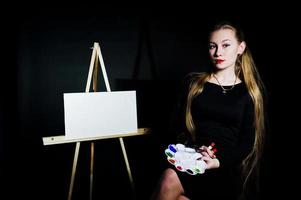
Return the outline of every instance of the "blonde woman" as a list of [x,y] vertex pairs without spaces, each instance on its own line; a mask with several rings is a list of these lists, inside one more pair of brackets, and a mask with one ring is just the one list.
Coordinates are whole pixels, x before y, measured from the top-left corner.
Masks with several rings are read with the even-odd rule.
[[[171,167],[165,170],[156,189],[153,194],[152,199],[168,200],[185,199],[229,199],[233,200],[242,197],[245,193],[247,188],[256,176],[259,162],[263,148],[264,130],[264,103],[263,101],[264,87],[244,38],[243,32],[228,22],[224,22],[216,25],[209,35],[209,44],[208,49],[212,67],[209,72],[199,73],[193,73],[189,75],[184,106],[185,111],[183,121],[185,125],[181,131],[185,137],[185,141],[181,141],[187,146],[196,147],[203,155],[202,159],[206,162],[207,166],[205,173],[197,175],[191,175],[178,171]],[[218,151],[215,153],[208,147],[213,141]]]

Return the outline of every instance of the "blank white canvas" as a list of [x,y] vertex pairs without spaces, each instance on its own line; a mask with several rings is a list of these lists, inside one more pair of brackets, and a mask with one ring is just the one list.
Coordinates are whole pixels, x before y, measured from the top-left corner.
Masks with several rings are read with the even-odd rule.
[[116,91],[112,92],[101,92],[79,93],[64,93],[64,106],[65,128],[65,135],[66,139],[78,139],[102,136],[115,136],[119,134],[135,133],[138,129],[137,120],[136,91]]

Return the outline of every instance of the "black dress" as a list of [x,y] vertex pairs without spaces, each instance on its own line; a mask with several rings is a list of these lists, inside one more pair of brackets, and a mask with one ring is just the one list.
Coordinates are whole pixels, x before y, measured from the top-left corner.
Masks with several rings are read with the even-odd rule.
[[[220,86],[213,83],[207,82],[204,86],[203,92],[192,101],[191,112],[196,129],[196,142],[185,141],[186,146],[194,146],[210,145],[213,141],[217,150],[216,155],[220,163],[220,168],[214,169],[206,170],[204,174],[192,175],[182,172],[176,170],[183,186],[186,194],[190,199],[195,200],[208,198],[213,199],[228,199],[235,200],[240,192],[242,184],[239,167],[241,162],[250,152],[253,146],[255,137],[254,124],[254,111],[253,102],[243,82],[237,84],[225,94]],[[179,132],[185,132],[184,124]],[[222,86],[229,89],[232,86]],[[182,139],[177,141],[183,143]],[[184,115],[182,115],[182,123]]]

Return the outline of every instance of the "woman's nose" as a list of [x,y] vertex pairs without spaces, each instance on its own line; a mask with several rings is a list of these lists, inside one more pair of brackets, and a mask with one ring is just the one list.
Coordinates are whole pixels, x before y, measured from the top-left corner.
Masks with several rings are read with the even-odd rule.
[[222,49],[221,48],[217,48],[215,54],[216,57],[218,57],[222,55]]

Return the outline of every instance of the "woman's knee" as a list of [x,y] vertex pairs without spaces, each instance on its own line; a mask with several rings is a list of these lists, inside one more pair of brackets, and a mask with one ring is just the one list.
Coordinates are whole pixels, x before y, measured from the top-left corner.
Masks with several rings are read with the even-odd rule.
[[173,169],[169,168],[170,169],[166,169],[162,174],[161,178],[160,183],[158,186],[158,187],[153,194],[151,199],[177,199],[184,193],[182,185],[177,174]]
[[161,183],[163,187],[171,189],[175,189],[175,187],[179,187],[181,188],[180,180],[179,179],[177,174],[173,169],[169,168],[170,169],[166,169],[163,174]]

